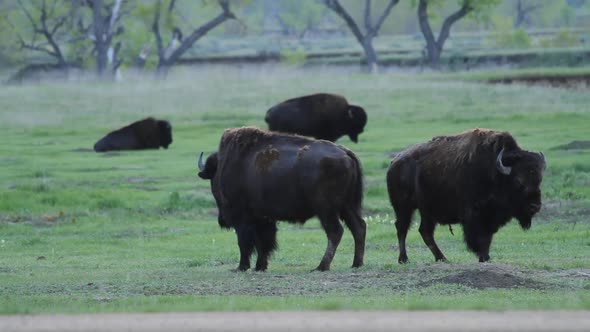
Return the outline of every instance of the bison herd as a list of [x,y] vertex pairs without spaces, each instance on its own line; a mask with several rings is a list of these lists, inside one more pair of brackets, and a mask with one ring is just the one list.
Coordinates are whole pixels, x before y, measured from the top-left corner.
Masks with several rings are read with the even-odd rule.
[[[366,224],[361,215],[363,192],[363,175],[360,161],[352,151],[333,142],[346,134],[355,144],[367,121],[367,115],[362,107],[349,104],[343,96],[322,93],[287,100],[270,108],[264,116],[270,131],[249,127],[226,129],[222,135],[218,149],[203,162],[201,153],[198,163],[200,178],[210,181],[211,191],[218,209],[218,222],[221,227],[235,229],[240,252],[239,271],[250,269],[250,257],[256,251],[255,271],[267,270],[269,256],[277,248],[276,234],[278,221],[302,223],[316,216],[327,236],[327,248],[316,270],[325,271],[329,269],[343,233],[341,219],[353,235],[355,248],[352,267],[363,266],[366,231]],[[475,129],[455,135],[434,137],[430,141],[412,146],[397,154],[390,164],[386,177],[389,199],[396,215],[396,227],[399,246],[399,263],[407,263],[406,237],[414,212],[420,213],[419,233],[437,261],[447,260],[433,239],[436,225],[462,225],[466,246],[483,262],[490,260],[489,251],[493,235],[513,218],[517,219],[523,229],[530,229],[532,217],[541,209],[541,183],[546,164],[543,154],[522,150],[509,132]],[[112,132],[101,139],[94,146],[95,151],[167,148],[172,142],[171,125],[166,121],[147,118]]]

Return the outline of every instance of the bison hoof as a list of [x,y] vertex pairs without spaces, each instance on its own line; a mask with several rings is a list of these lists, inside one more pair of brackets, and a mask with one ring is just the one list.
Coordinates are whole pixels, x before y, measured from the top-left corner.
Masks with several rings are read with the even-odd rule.
[[316,268],[310,271],[313,272],[318,271],[322,272],[329,271],[329,265],[328,267],[322,266],[321,265]]
[[404,264],[408,263],[408,257],[401,257],[401,255],[398,259],[398,263],[400,264]]
[[359,268],[363,266],[363,265],[362,261],[361,263],[353,263],[351,267],[354,268]]
[[265,272],[267,270],[267,266],[257,266],[255,269],[255,271],[260,272]]
[[445,262],[445,263],[449,261],[445,258],[447,257],[439,257],[441,258],[436,258],[436,261],[439,262]]
[[479,262],[482,263],[488,262],[490,260],[490,256],[488,255],[484,255],[486,256],[479,256]]
[[239,266],[235,269],[230,270],[233,272],[244,272],[246,271],[251,267],[247,266]]

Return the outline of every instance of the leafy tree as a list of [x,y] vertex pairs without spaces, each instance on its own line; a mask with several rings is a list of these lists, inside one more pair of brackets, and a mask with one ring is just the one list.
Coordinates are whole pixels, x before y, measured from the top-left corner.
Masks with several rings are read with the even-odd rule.
[[450,35],[451,28],[455,23],[468,15],[476,17],[482,17],[486,15],[492,7],[496,5],[501,0],[458,0],[460,8],[444,19],[437,38],[432,30],[428,13],[428,5],[437,6],[441,5],[442,0],[418,0],[418,10],[417,10],[419,25],[426,42],[426,55],[428,63],[433,67],[437,68],[439,64],[444,45]]
[[377,21],[374,24],[371,16],[372,12],[372,0],[365,0],[364,15],[364,23],[365,31],[363,33],[354,19],[340,3],[338,0],[323,0],[323,3],[345,21],[345,22],[357,40],[361,45],[365,53],[368,69],[371,72],[376,72],[378,64],[377,55],[373,46],[373,39],[378,33],[384,21],[390,13],[392,8],[400,1],[398,0],[389,0],[386,6]]
[[279,12],[274,16],[281,26],[286,34],[295,34],[301,37],[303,37],[307,31],[311,30],[320,23],[325,14],[325,7],[323,7],[314,2],[309,1],[291,0],[283,0],[279,2]]

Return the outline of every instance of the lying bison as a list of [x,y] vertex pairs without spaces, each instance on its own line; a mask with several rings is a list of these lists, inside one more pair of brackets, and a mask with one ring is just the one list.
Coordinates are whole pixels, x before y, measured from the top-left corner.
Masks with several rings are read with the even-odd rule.
[[332,94],[320,93],[287,100],[269,109],[266,114],[265,119],[270,130],[309,136],[334,142],[342,136],[347,135],[354,143],[358,142],[358,135],[362,133],[367,121],[367,115],[362,107],[348,104],[347,100],[341,96]]
[[250,269],[250,256],[257,251],[256,271],[267,270],[268,258],[276,247],[277,220],[301,223],[317,215],[327,235],[328,243],[325,253],[316,270],[328,271],[343,233],[339,218],[343,220],[352,233],[355,244],[353,268],[363,265],[366,225],[360,214],[362,198],[362,173],[361,166],[354,153],[345,148],[326,141],[315,140],[299,136],[264,131],[250,127],[225,130],[217,152],[209,156],[203,166],[201,153],[199,160],[199,177],[210,180],[212,193],[219,209],[218,220],[220,227],[236,229],[240,254],[239,271]]
[[109,133],[94,144],[94,150],[97,152],[103,152],[115,150],[129,150],[152,149],[158,149],[163,146],[166,150],[172,142],[172,129],[170,123],[164,120],[157,120],[151,117],[149,117],[133,123],[129,125]]
[[453,136],[444,136],[436,137],[429,142],[411,147],[397,155],[391,164],[387,173],[387,182],[389,197],[397,218],[396,225],[400,251],[398,262],[403,263],[407,262],[405,239],[415,209],[420,212],[421,220],[419,231],[425,243],[429,248],[437,261],[446,261],[445,257],[436,244],[433,236],[436,224],[450,225],[461,224],[464,232],[464,239],[469,249],[478,255],[480,263],[489,260],[489,250],[493,235],[513,217],[517,219],[524,230],[530,228],[532,217],[541,209],[541,195],[540,186],[546,163],[543,154],[522,150],[508,132],[476,129]]

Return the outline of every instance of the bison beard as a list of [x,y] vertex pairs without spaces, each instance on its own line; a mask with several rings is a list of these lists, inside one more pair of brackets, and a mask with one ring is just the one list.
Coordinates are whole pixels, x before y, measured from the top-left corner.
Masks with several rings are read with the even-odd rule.
[[509,133],[496,131],[475,129],[453,136],[439,136],[426,143],[413,146],[398,154],[391,163],[387,175],[387,182],[389,197],[397,219],[395,223],[400,251],[398,261],[403,264],[408,260],[405,241],[414,210],[418,210],[421,217],[419,232],[437,261],[446,261],[445,257],[438,247],[433,237],[436,224],[450,225],[460,223],[464,231],[464,239],[469,249],[478,255],[480,263],[489,260],[489,250],[493,235],[513,217],[517,219],[524,230],[530,228],[532,218],[541,208],[541,196],[540,185],[546,164],[543,154],[530,152],[521,149]]
[[129,150],[152,149],[157,149],[161,146],[167,149],[172,142],[172,129],[170,123],[164,120],[159,120],[149,117],[119,129],[111,132],[95,143],[94,148],[95,152],[103,152],[117,150]]
[[301,223],[317,215],[327,235],[328,243],[325,253],[316,270],[328,271],[343,233],[339,218],[343,219],[353,236],[355,244],[353,268],[363,265],[366,225],[360,214],[362,198],[362,172],[359,161],[353,153],[345,148],[326,141],[318,141],[299,136],[267,132],[250,127],[225,130],[218,151],[208,157],[205,163],[199,158],[199,177],[211,180],[211,190],[219,210],[218,221],[221,227],[236,229],[240,254],[239,272],[250,268],[250,257],[255,250],[257,254],[256,271],[263,271],[267,269],[269,255],[276,249],[276,223],[280,220]]
[[290,99],[274,106],[267,111],[265,119],[271,131],[276,131],[314,137],[315,138],[328,140],[333,142],[347,134],[353,142],[357,143],[359,134],[363,132],[365,126],[367,121],[367,115],[362,107],[354,105],[349,105],[347,101],[344,97],[338,95],[323,93],[320,93],[311,95]]

